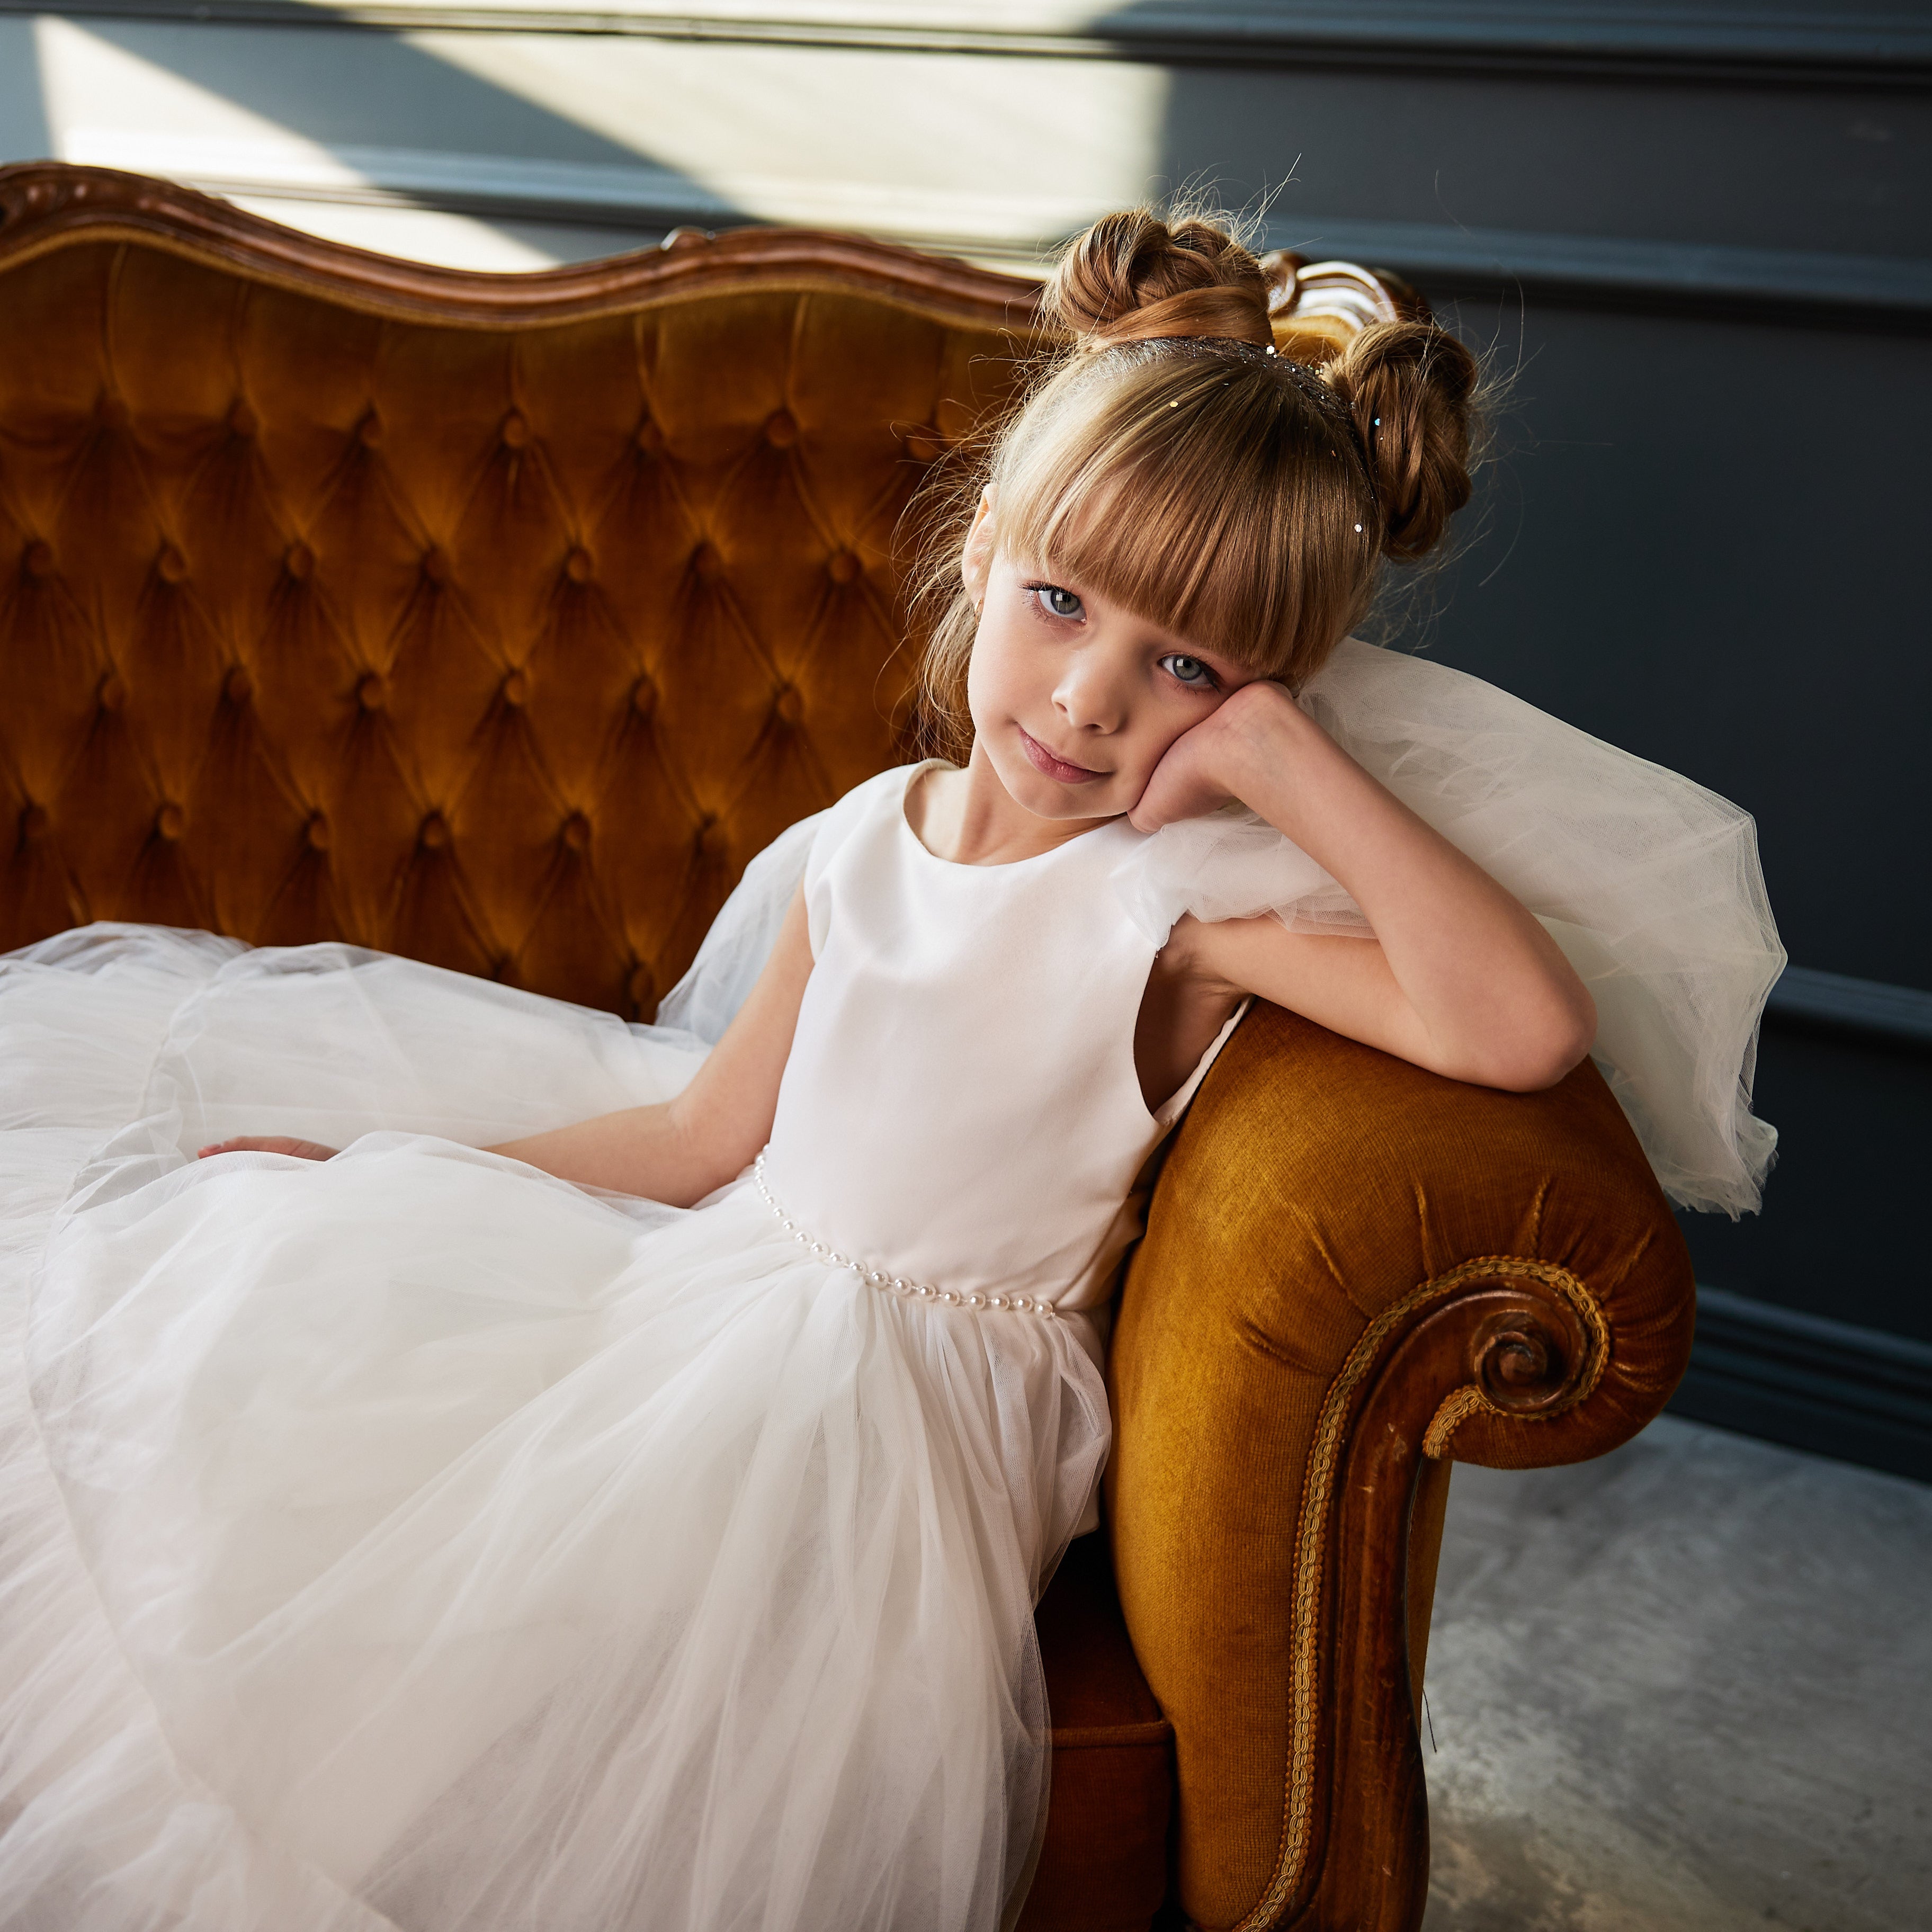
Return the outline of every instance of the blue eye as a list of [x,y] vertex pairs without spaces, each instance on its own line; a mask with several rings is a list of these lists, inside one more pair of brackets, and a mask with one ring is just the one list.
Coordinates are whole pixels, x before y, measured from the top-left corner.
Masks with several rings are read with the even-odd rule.
[[1038,597],[1042,608],[1052,616],[1064,620],[1076,620],[1084,614],[1084,604],[1078,595],[1062,586],[1042,583],[1027,586]]
[[1202,660],[1188,655],[1175,653],[1164,656],[1160,662],[1179,682],[1193,688],[1210,689],[1217,688],[1218,682],[1213,671]]

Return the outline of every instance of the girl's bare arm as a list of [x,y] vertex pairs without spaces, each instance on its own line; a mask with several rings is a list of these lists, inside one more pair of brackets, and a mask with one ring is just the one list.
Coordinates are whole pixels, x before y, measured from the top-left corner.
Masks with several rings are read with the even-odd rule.
[[[689,1205],[739,1173],[766,1142],[774,1118],[778,1088],[812,963],[802,890],[794,895],[775,948],[749,998],[686,1089],[669,1102],[621,1111],[501,1144],[489,1150],[518,1160],[574,1183],[642,1196],[675,1205]],[[244,1138],[202,1150],[203,1156],[246,1148],[327,1158],[332,1150],[275,1138]]]
[[774,1118],[778,1091],[812,963],[802,890],[795,893],[774,950],[748,1000],[687,1088],[670,1102],[620,1112],[506,1144],[491,1150],[579,1184],[644,1196],[675,1205],[689,1205],[739,1173],[766,1143]]
[[1274,684],[1245,686],[1168,751],[1132,818],[1144,830],[1212,809],[1228,797],[1236,797],[1281,830],[1348,889],[1375,931],[1372,940],[1292,934],[1272,917],[1205,923],[1184,919],[1169,942],[1167,966],[1238,993],[1256,993],[1347,1035],[1457,1079],[1523,1091],[1554,1084],[1589,1051],[1597,1019],[1591,995],[1541,926],[1513,896],[1357,765]]

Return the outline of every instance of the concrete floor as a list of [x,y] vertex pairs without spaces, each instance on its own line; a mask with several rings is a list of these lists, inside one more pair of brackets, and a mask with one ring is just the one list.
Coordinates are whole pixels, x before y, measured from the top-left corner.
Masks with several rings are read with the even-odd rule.
[[1813,1932],[1928,1932],[1932,1927],[1932,1489],[1666,1418],[1616,1454],[1577,1468],[1510,1474],[1456,1467],[1426,1677],[1436,1748],[1425,1736],[1434,1846],[1426,1932],[1735,1932],[1772,1924]]

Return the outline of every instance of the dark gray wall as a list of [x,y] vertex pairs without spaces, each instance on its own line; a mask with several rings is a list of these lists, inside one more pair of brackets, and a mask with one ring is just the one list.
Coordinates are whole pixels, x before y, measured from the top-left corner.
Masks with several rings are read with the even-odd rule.
[[[1786,948],[1800,965],[1922,988],[1932,987],[1932,816],[1923,740],[1932,726],[1932,655],[1922,588],[1928,496],[1919,452],[1932,437],[1932,357],[1924,340],[1812,326],[1577,310],[1543,303],[1509,320],[1501,352],[1525,352],[1510,441],[1477,506],[1489,526],[1442,578],[1434,653],[1736,800],[1756,817],[1766,879]],[[1918,1262],[1918,1197],[1932,1130],[1932,1061],[1901,1046],[1799,1034],[1774,1014],[1762,1042],[1757,1110],[1780,1129],[1780,1154],[1760,1216],[1684,1220],[1702,1279],[1736,1292],[1932,1341],[1932,1301]],[[1495,304],[1442,304],[1472,334],[1496,328]]]
[[[1791,8],[1596,10],[1552,4],[1520,12],[1479,44],[1455,38],[1456,8],[1334,20],[1317,46],[1304,8],[1249,8],[1278,34],[1244,69],[1207,61],[1176,74],[1166,160],[1173,182],[1213,180],[1230,202],[1272,189],[1268,241],[1316,256],[1345,253],[1405,272],[1514,384],[1466,553],[1442,574],[1430,649],[1588,729],[1694,776],[1752,811],[1780,931],[1796,965],[1932,992],[1931,634],[1924,585],[1932,435],[1932,14],[1921,8],[1855,15]],[[1916,1208],[1932,1137],[1932,1058],[1904,1042],[1802,1030],[1774,1013],[1761,1052],[1758,1110],[1780,1128],[1782,1151],[1761,1217],[1685,1220],[1702,1280],[1753,1300],[1932,1342]]]

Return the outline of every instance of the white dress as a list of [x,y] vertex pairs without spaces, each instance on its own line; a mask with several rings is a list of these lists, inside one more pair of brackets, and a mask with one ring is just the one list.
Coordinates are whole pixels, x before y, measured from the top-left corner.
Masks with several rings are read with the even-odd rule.
[[[1108,883],[1136,834],[1117,823],[1013,866],[968,868],[933,858],[908,827],[903,770],[862,786],[814,826],[806,883],[814,958],[766,1156],[693,1211],[592,1195],[463,1144],[669,1094],[703,1050],[675,1036],[335,946],[253,954],[206,938],[109,929],[36,948],[6,976],[16,1070],[34,1060],[43,1094],[121,1078],[125,1130],[88,1161],[44,1250],[24,1347],[30,1394],[0,1455],[0,1924],[38,1928],[544,1928],[931,1932],[996,1926],[1023,1892],[1046,1802],[1045,1703],[1030,1615],[1037,1593],[1090,1504],[1108,1445],[1108,1409],[1090,1322],[1131,1234],[1135,1179],[1194,1084],[1150,1114],[1133,1065],[1133,1023],[1154,951]],[[259,1154],[190,1159],[206,1138],[244,1129],[338,1138],[370,1128],[326,1165]],[[160,1048],[137,1100],[143,1034]]]
[[[1156,1113],[1142,1103],[1132,1038],[1150,961],[1182,912],[1359,929],[1347,894],[1279,836],[1237,812],[1142,836],[1118,821],[1018,865],[966,868],[927,854],[904,820],[905,769],[872,780],[757,860],[655,1028],[336,944],[256,953],[209,935],[95,926],[0,960],[0,1927],[24,1932],[980,1932],[1010,1919],[1024,1890],[1046,1802],[1046,1711],[1030,1610],[1066,1541],[1090,1514],[1108,1438],[1097,1314],[1138,1220],[1139,1180],[1207,1064]],[[1303,699],[1359,758],[1543,916],[1600,995],[1599,1060],[1676,1198],[1751,1206],[1772,1138],[1744,1106],[1758,1008],[1780,962],[1743,813],[1457,674],[1351,645]],[[679,1091],[754,979],[801,874],[815,958],[765,1158],[691,1211],[575,1188],[479,1147]],[[280,1132],[346,1148],[326,1165],[250,1154],[194,1160],[209,1140]]]

